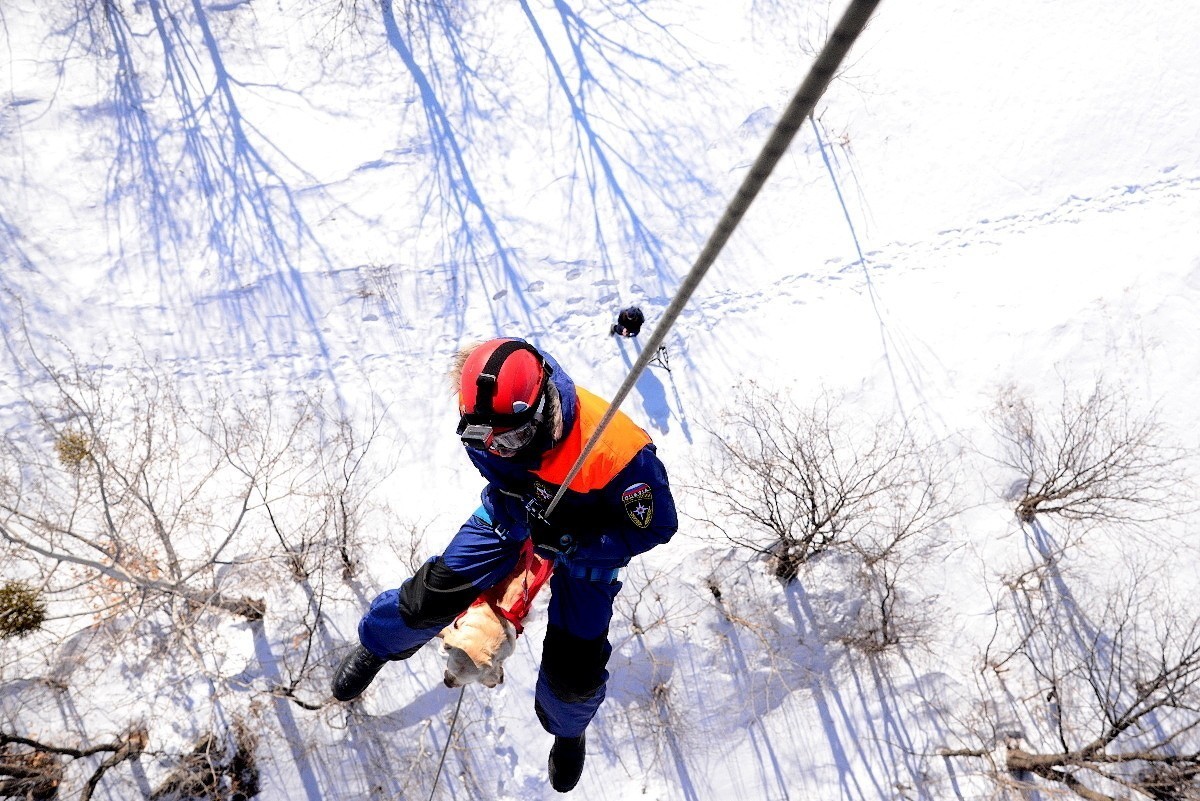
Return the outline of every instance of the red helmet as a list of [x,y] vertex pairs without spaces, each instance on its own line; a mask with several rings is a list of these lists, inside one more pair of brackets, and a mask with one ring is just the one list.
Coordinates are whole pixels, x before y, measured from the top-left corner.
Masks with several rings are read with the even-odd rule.
[[541,355],[532,345],[516,339],[493,339],[474,348],[464,362],[459,382],[459,409],[462,416],[460,428],[470,425],[484,425],[500,428],[514,428],[530,421],[539,410],[551,370]]

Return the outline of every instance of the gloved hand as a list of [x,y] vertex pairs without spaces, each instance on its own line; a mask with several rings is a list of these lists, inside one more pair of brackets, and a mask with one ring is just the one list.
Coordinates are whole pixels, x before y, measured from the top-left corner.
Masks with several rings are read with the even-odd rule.
[[526,523],[533,541],[538,550],[545,556],[567,556],[575,551],[576,543],[574,539],[569,533],[563,532],[554,527],[547,518],[540,502],[536,499],[531,499],[525,504],[526,518]]
[[493,484],[488,484],[480,495],[485,508],[490,516],[494,529],[500,537],[521,543],[530,536],[524,499],[519,495],[503,491]]

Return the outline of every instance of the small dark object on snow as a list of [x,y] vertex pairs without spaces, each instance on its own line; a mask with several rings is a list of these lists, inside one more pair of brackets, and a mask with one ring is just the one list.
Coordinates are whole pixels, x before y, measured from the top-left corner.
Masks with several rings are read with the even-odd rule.
[[611,334],[626,337],[634,337],[638,335],[645,320],[644,314],[638,306],[630,306],[620,311],[617,318],[617,322],[613,325],[610,331]]
[[562,737],[556,736],[549,755],[549,776],[552,787],[558,792],[563,793],[571,791],[578,783],[581,777],[586,754],[585,735],[582,734],[575,738]]
[[340,701],[349,701],[361,694],[369,685],[386,662],[378,658],[363,646],[359,645],[342,660],[335,673],[332,686],[333,696]]
[[660,346],[650,364],[657,364],[662,367],[668,372],[671,372],[666,345]]

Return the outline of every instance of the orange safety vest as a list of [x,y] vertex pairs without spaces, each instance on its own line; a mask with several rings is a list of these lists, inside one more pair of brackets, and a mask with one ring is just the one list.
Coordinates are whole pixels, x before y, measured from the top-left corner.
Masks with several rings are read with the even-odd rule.
[[[644,447],[652,442],[651,437],[622,412],[618,411],[605,429],[601,438],[585,460],[582,467],[569,486],[569,490],[582,493],[604,488]],[[565,439],[544,455],[541,466],[533,473],[548,483],[561,485],[609,407],[609,403],[577,385],[578,411],[574,427]]]

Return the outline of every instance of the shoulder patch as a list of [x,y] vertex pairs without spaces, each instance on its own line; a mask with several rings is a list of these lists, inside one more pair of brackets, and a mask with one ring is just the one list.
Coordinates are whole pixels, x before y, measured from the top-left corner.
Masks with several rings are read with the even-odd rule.
[[621,498],[627,514],[632,523],[639,528],[645,529],[650,525],[653,515],[653,496],[651,488],[645,482],[640,482],[629,487],[622,492]]

